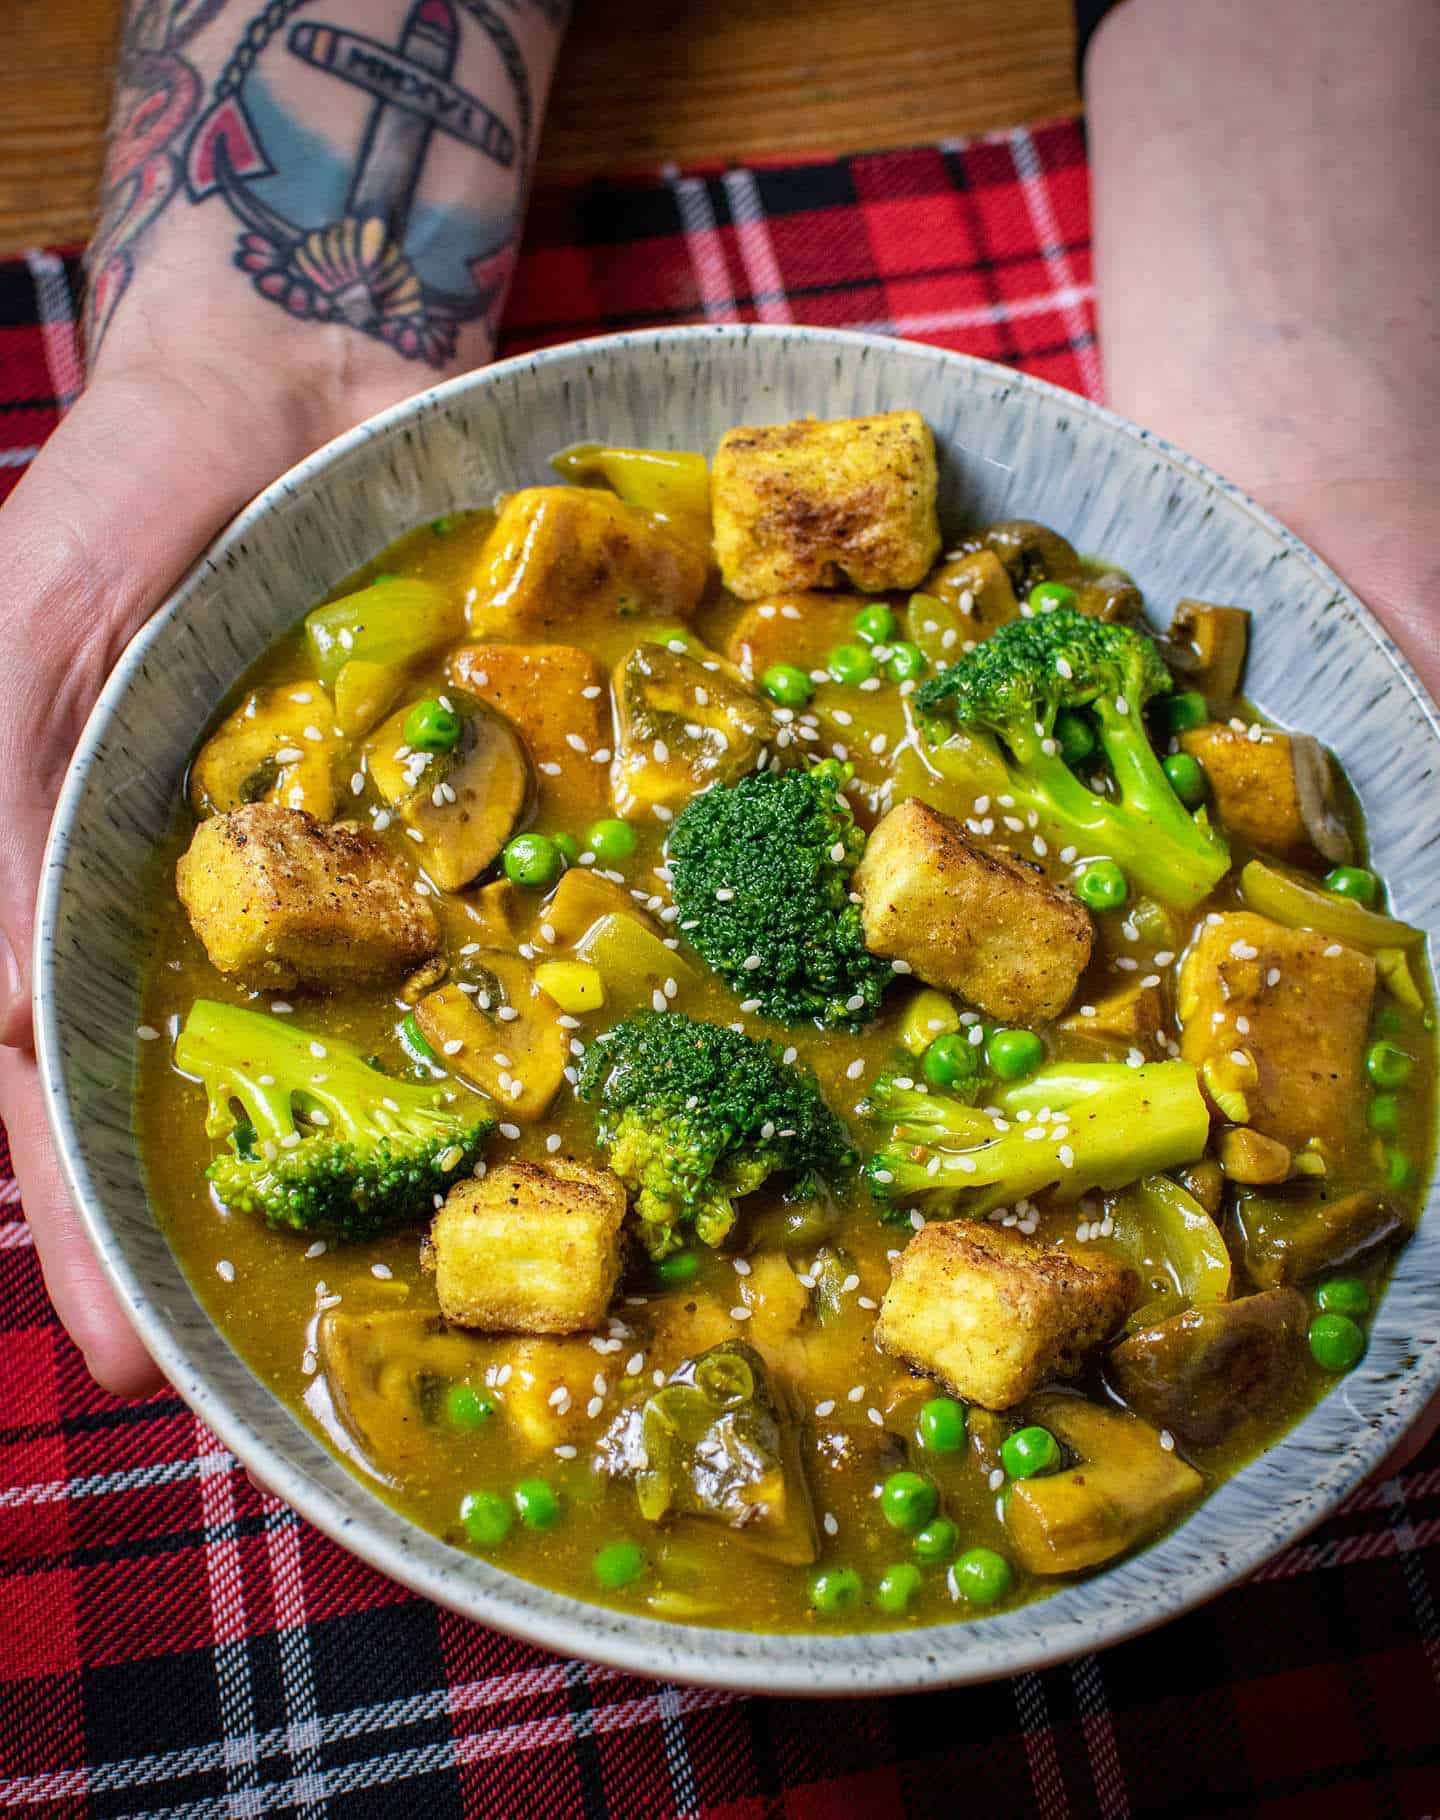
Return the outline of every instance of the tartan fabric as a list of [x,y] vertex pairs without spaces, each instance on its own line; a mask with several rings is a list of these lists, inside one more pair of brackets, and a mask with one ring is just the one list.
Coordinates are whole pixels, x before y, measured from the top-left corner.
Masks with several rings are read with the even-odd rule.
[[[126,1407],[96,1391],[49,1312],[0,1135],[0,1711],[0,1807],[59,1816],[397,1815],[742,1820],[982,1816],[1367,1816],[1413,1820],[1440,1810],[1440,1445],[1393,1480],[1360,1490],[1330,1524],[1227,1597],[1147,1638],[1045,1672],[968,1691],[849,1703],[780,1702],[656,1684],[553,1658],[431,1607],[366,1569],[261,1493],[173,1395]],[[875,327],[1004,360],[1097,394],[1083,136],[1068,123],[991,139],[829,161],[687,172],[538,194],[506,324],[507,352],[600,330],[680,320],[774,320]],[[13,482],[79,383],[72,325],[75,262],[44,253],[0,267],[0,489]]]

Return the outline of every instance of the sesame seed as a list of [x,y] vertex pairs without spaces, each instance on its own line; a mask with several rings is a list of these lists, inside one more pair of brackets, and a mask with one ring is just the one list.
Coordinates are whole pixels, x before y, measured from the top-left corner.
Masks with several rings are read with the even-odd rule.
[[562,1139],[560,1134],[553,1132],[546,1137],[545,1145],[547,1152],[551,1154],[558,1152],[561,1147]]
[[394,1276],[391,1268],[382,1262],[376,1262],[371,1265],[371,1274],[379,1280],[391,1280]]
[[988,1487],[992,1492],[999,1491],[1005,1482],[1005,1473],[998,1467],[991,1470],[988,1476]]
[[735,1320],[742,1322],[749,1319],[751,1315],[751,1310],[737,1305],[729,1310],[730,1317]]
[[1172,1452],[1176,1446],[1173,1434],[1167,1430],[1161,1430],[1159,1436],[1160,1447],[1168,1452]]
[[1340,956],[1343,952],[1343,948],[1341,944],[1337,943],[1330,943],[1323,951],[1323,956],[1327,958],[1332,958]]
[[847,1393],[847,1400],[853,1403],[859,1403],[863,1398],[865,1394],[865,1386],[862,1384],[857,1384],[850,1389]]
[[581,694],[583,699],[590,700],[596,699],[602,694],[602,690],[600,686],[591,684],[582,689]]
[[230,1283],[235,1280],[235,1265],[228,1259],[221,1258],[215,1265],[217,1275],[225,1282]]
[[857,1080],[864,1072],[865,1064],[863,1058],[857,1058],[847,1066],[845,1071],[846,1079]]
[[449,1055],[457,1054],[464,1048],[463,1039],[453,1038],[442,1043],[442,1050],[444,1054]]
[[520,1128],[513,1123],[503,1122],[498,1127],[499,1132],[502,1137],[512,1141],[517,1140],[520,1136]]
[[868,1408],[866,1412],[867,1418],[872,1424],[878,1427],[883,1427],[883,1418],[880,1411],[873,1406]]
[[835,1405],[834,1399],[826,1399],[815,1406],[814,1414],[818,1419],[827,1417],[834,1411]]

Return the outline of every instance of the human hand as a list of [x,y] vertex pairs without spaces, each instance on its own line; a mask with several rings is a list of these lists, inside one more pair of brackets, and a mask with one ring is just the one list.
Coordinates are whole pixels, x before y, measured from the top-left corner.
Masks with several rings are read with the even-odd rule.
[[60,783],[83,724],[117,656],[198,552],[253,494],[321,441],[414,383],[405,368],[382,382],[324,392],[307,374],[305,392],[229,361],[222,368],[192,369],[184,379],[159,364],[99,377],[66,418],[0,513],[0,569],[9,579],[0,611],[0,646],[7,655],[9,711],[0,726],[0,1044],[0,1104],[48,1292],[97,1381],[118,1395],[145,1395],[161,1380],[120,1309],[69,1202],[47,1127],[31,1038],[29,1001],[34,900],[43,847]]

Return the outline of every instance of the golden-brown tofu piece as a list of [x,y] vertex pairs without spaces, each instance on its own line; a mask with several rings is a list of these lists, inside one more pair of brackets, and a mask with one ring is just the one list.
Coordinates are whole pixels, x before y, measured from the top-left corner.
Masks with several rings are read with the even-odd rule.
[[508,497],[482,550],[469,615],[471,629],[482,637],[543,635],[567,628],[588,614],[620,618],[673,618],[689,622],[703,592],[707,571],[704,555],[663,525],[609,493],[593,488],[557,486],[524,489]]
[[424,1261],[434,1272],[441,1313],[454,1325],[493,1332],[570,1333],[596,1328],[607,1313],[621,1270],[621,1230],[626,1208],[626,1189],[612,1173],[558,1160],[539,1163],[521,1161],[492,1167],[481,1179],[467,1179],[453,1187],[432,1223]]
[[520,732],[539,776],[540,816],[542,820],[561,809],[598,808],[607,797],[611,717],[605,678],[597,661],[586,652],[567,645],[470,644],[454,650],[447,661],[447,674],[454,683],[497,708]]
[[1067,1004],[1089,960],[1095,932],[1087,911],[1068,891],[1047,882],[1039,868],[976,844],[955,820],[912,797],[889,812],[873,831],[854,876],[868,949],[881,956],[906,961],[924,982],[958,994],[997,1018],[1039,1021],[1057,1016]]
[[823,668],[833,646],[853,639],[852,621],[855,613],[868,604],[864,596],[807,591],[763,601],[747,607],[735,623],[726,642],[726,654],[748,679],[758,679],[774,664],[789,663],[808,671]]
[[829,421],[801,420],[773,427],[735,427],[722,438],[712,469],[712,501],[716,553],[725,586],[742,599],[758,600],[815,588],[851,586],[867,593],[918,585],[941,548],[936,508],[937,472],[933,436],[918,411],[898,411],[862,418]]
[[876,1322],[875,1339],[881,1350],[934,1377],[956,1396],[994,1410],[1010,1408],[1051,1377],[1075,1373],[1087,1353],[1105,1340],[1132,1307],[1139,1282],[1134,1272],[1102,1254],[1045,1245],[994,1224],[959,1219],[930,1222],[912,1239],[897,1261]]
[[1377,972],[1372,956],[1314,931],[1284,927],[1250,911],[1233,911],[1205,921],[1182,962],[1179,984],[1182,1055],[1199,1068],[1213,1096],[1217,1082],[1242,1094],[1246,1105],[1222,1104],[1226,1114],[1299,1151],[1313,1139],[1332,1154],[1361,1138],[1363,1056]]
[[321,823],[303,811],[258,802],[203,821],[176,867],[177,893],[213,965],[255,987],[327,986],[405,973],[437,950],[440,938],[435,917],[401,863],[372,833],[353,825]]
[[1334,770],[1328,751],[1312,737],[1266,729],[1256,739],[1228,724],[1208,723],[1180,734],[1180,747],[1204,766],[1220,821],[1232,833],[1266,852],[1295,860],[1313,860],[1317,854],[1335,864],[1350,858],[1350,838],[1337,807]]

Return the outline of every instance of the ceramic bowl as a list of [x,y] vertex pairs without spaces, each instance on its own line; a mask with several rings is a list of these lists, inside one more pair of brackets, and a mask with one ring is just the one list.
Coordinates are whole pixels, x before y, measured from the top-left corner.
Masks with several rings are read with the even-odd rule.
[[225,690],[314,601],[407,527],[548,477],[547,456],[580,439],[710,450],[728,425],[919,407],[933,427],[942,455],[943,522],[1036,516],[1132,572],[1158,614],[1184,594],[1246,604],[1256,616],[1248,689],[1267,714],[1318,732],[1336,750],[1366,806],[1376,864],[1392,884],[1397,915],[1440,931],[1440,828],[1435,807],[1440,721],[1411,670],[1362,604],[1316,556],[1241,493],[1195,461],[1083,399],[999,367],[917,345],[839,332],[755,326],[686,328],[592,340],[510,360],[422,393],[333,442],[276,482],[225,531],[126,651],[89,721],[63,790],[45,865],[37,937],[36,1027],[52,1122],[74,1196],[103,1263],[151,1352],[181,1396],[251,1470],[329,1536],[424,1596],[535,1643],[644,1674],[777,1693],[890,1692],[1009,1676],[1135,1635],[1235,1584],[1325,1516],[1372,1470],[1440,1383],[1440,1195],[1400,1260],[1361,1364],[1292,1432],[1148,1551],[1017,1611],[951,1626],[862,1635],[768,1635],[667,1624],[586,1604],[525,1582],[418,1529],[363,1488],[258,1382],[206,1317],[150,1214],[131,1118],[138,981],[147,928],[135,887],[174,806],[192,744]]

